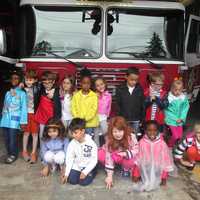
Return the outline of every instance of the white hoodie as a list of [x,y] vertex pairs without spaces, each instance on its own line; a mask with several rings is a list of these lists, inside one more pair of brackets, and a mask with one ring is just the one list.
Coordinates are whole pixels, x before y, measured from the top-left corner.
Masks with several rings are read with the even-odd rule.
[[86,134],[85,137],[84,142],[81,143],[74,139],[69,143],[66,155],[66,165],[65,176],[69,176],[69,174],[72,168],[73,169],[78,171],[82,171],[85,175],[87,175],[94,169],[97,164],[98,159],[97,156],[97,146],[96,144],[89,135]]

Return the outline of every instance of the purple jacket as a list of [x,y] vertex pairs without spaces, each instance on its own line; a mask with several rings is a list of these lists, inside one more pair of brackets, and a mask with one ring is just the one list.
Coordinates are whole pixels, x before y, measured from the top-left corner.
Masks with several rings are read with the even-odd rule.
[[56,153],[60,151],[62,151],[66,154],[67,149],[69,142],[68,138],[64,138],[63,140],[59,138],[54,138],[56,139],[52,139],[45,141],[42,142],[41,151],[41,155],[43,162],[44,160],[44,156],[47,151],[52,151],[50,152]]
[[107,116],[109,116],[111,109],[112,98],[111,94],[107,91],[104,91],[98,98],[98,114],[103,114]]

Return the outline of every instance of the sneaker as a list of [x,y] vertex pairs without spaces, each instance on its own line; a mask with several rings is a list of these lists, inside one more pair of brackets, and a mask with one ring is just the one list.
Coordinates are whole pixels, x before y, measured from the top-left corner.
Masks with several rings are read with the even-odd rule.
[[30,157],[28,152],[27,151],[23,151],[22,154],[22,156],[25,162],[26,160],[26,162],[30,161]]
[[57,165],[56,164],[52,164],[52,165],[50,169],[51,173],[54,173],[57,169]]
[[17,157],[13,155],[8,156],[5,160],[5,164],[11,164],[16,161]]
[[37,157],[36,153],[32,153],[31,155],[30,164],[32,164],[36,163],[37,159]]
[[121,170],[123,171],[121,173],[122,177],[126,178],[130,177],[130,172],[125,170]]

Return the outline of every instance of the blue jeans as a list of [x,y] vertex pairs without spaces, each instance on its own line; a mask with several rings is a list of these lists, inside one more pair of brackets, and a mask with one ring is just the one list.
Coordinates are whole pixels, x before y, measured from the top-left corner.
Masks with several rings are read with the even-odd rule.
[[136,136],[140,136],[140,121],[129,121],[130,126],[132,127]]
[[19,130],[18,129],[8,128],[3,128],[3,132],[5,140],[5,144],[7,152],[9,156],[12,155],[17,157],[18,153],[17,139],[17,135]]
[[79,171],[71,169],[68,179],[68,182],[73,185],[79,184],[83,186],[86,186],[92,183],[93,180],[96,175],[96,174],[95,170],[92,170],[86,177],[86,178],[81,180],[80,177],[81,171]]

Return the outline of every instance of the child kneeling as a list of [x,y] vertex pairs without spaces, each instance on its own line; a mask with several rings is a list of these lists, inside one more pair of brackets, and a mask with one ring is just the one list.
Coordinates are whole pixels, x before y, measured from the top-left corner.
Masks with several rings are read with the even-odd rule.
[[74,185],[79,184],[83,186],[89,185],[93,180],[96,174],[97,156],[97,146],[93,140],[92,139],[90,135],[86,134],[85,135],[85,130],[86,124],[85,120],[78,118],[74,118],[71,123],[69,127],[69,129],[73,138],[73,139],[69,144],[67,151],[66,158],[66,164],[65,175],[61,178],[61,182],[63,183],[67,182]]
[[[186,138],[178,145],[174,152],[174,156],[176,160],[177,161],[181,162],[179,163],[191,170],[195,167],[195,163],[200,161],[200,122],[199,122],[195,124],[192,134],[188,134]],[[185,152],[186,156],[184,158],[184,154]]]
[[60,120],[54,119],[50,119],[44,130],[43,136],[43,140],[41,148],[41,154],[44,166],[41,172],[42,177],[43,176],[48,176],[51,169],[51,171],[53,171],[59,166],[62,174],[64,170],[65,156],[68,145],[69,142],[67,138],[64,137],[65,130],[64,126]]
[[135,159],[138,152],[138,143],[135,135],[131,133],[131,129],[128,125],[126,121],[123,117],[118,116],[113,118],[112,119],[109,125],[107,138],[106,139],[106,143],[103,147],[99,149],[98,154],[98,156],[100,163],[104,165],[107,173],[107,178],[106,176],[105,181],[107,189],[110,189],[113,185],[113,177],[114,169],[116,164],[121,166],[122,168],[122,176],[125,177],[130,177],[130,173],[133,169],[135,166]]
[[139,141],[139,152],[138,154],[136,164],[137,162],[137,166],[133,171],[133,181],[135,182],[141,178],[141,182],[140,182],[134,186],[134,190],[141,191],[150,191],[155,189],[159,187],[159,185],[166,185],[167,177],[168,177],[168,173],[174,170],[173,167],[173,162],[167,145],[164,141],[164,140],[161,134],[160,136],[159,129],[159,125],[155,120],[151,120],[146,122],[146,126],[145,133],[144,137]]

